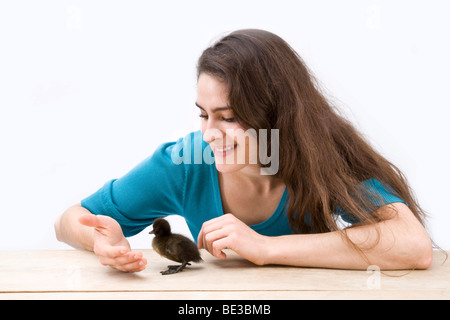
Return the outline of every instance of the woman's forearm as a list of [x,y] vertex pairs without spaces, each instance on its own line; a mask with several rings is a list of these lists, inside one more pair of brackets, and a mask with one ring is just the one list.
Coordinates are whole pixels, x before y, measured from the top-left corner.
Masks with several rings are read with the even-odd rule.
[[[388,220],[371,225],[361,226],[345,229],[348,240],[341,231],[317,234],[307,234],[291,235],[269,238],[266,263],[310,267],[317,267],[347,269],[365,269],[370,265],[376,265],[383,270],[396,269],[427,268],[432,262],[432,247],[430,238],[421,224],[404,205],[397,205],[398,214]],[[360,248],[362,252],[358,252],[348,239],[349,239]]]
[[79,249],[93,250],[93,228],[87,227],[79,223],[78,218],[83,214],[87,213],[91,214],[89,210],[86,209],[79,204],[77,204],[69,208],[56,220],[55,225],[55,230],[56,236],[58,240],[64,242],[73,247]]

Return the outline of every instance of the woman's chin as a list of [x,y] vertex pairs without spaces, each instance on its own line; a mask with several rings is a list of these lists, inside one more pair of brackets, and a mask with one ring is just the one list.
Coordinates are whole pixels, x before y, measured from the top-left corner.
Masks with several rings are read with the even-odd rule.
[[219,163],[215,162],[216,167],[217,171],[225,174],[226,173],[230,173],[238,171],[247,166],[246,164],[239,164],[223,163]]

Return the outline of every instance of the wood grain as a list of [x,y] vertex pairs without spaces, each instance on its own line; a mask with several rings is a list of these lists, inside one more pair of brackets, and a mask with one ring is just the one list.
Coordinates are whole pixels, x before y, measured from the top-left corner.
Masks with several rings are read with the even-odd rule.
[[203,263],[195,264],[174,275],[161,276],[160,272],[173,262],[162,258],[152,250],[141,250],[148,261],[148,266],[144,271],[137,273],[123,273],[101,265],[94,254],[90,252],[77,250],[62,250],[58,251],[0,251],[0,299],[450,299],[450,263],[440,251],[435,252],[432,266],[426,270],[380,272],[376,271],[360,271],[290,267],[282,266],[257,266],[243,259],[231,251],[227,250],[228,259],[224,260],[217,259],[202,250]]

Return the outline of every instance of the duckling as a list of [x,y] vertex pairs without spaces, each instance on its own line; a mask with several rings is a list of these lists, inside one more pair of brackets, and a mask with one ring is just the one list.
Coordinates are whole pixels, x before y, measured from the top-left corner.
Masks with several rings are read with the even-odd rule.
[[190,265],[189,261],[196,262],[201,262],[202,260],[198,249],[195,243],[185,236],[178,234],[173,234],[171,231],[170,225],[167,220],[158,217],[153,223],[153,230],[148,233],[156,235],[153,239],[152,244],[153,249],[160,255],[168,259],[181,263],[181,265],[170,265],[167,270],[161,272],[162,275],[173,274],[183,270],[188,265]]

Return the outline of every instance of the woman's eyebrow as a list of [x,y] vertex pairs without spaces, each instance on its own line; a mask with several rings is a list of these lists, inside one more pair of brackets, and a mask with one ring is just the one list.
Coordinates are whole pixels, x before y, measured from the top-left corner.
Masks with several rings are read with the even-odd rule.
[[[231,109],[231,107],[227,106],[223,106],[225,107],[219,107],[212,110],[212,113],[215,113],[219,111],[222,111]],[[195,101],[195,105],[199,108],[206,112],[206,110],[196,102]]]

